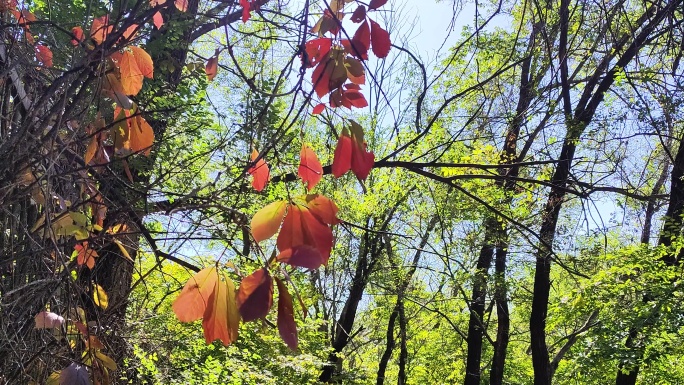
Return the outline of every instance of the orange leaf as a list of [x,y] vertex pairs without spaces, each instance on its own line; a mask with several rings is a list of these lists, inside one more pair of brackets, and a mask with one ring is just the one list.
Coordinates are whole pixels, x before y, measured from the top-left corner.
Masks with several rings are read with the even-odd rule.
[[208,299],[207,307],[204,313],[202,325],[206,342],[209,344],[217,339],[221,340],[225,346],[226,346],[237,340],[240,316],[235,299],[235,288],[232,281],[225,277],[225,281],[219,279],[215,281],[214,289]]
[[[255,190],[260,192],[264,189],[270,178],[269,168],[263,158],[260,158],[254,165],[248,169],[248,173],[253,176],[252,185]],[[251,155],[252,163],[259,157],[259,153],[254,149]]]
[[35,45],[36,57],[44,66],[49,68],[53,66],[53,53],[47,46],[40,44]]
[[320,220],[324,223],[330,225],[340,224],[341,222],[336,216],[339,209],[331,199],[319,194],[310,194],[305,197],[307,206],[312,213]]
[[313,189],[317,183],[321,180],[323,173],[322,167],[314,151],[304,143],[300,152],[300,164],[298,170],[299,177],[307,184],[307,188],[309,191]]
[[215,286],[218,279],[217,269],[212,267],[203,269],[188,280],[177,299],[172,303],[172,308],[180,322],[191,322],[203,317],[204,313],[207,308],[209,299],[215,289]]
[[144,77],[151,79],[153,78],[153,74],[154,68],[152,59],[150,55],[146,51],[139,47],[135,46],[131,46],[130,48],[134,56],[136,65]]
[[286,344],[291,350],[296,351],[298,342],[297,330],[294,315],[292,298],[285,285],[281,280],[276,277],[276,280],[278,288],[278,313],[277,324],[280,336]]
[[273,282],[271,276],[265,268],[261,268],[243,279],[240,285],[237,295],[237,305],[244,321],[247,322],[265,317],[272,306],[273,294]]
[[187,12],[188,2],[187,0],[175,0],[175,2],[174,3],[177,9],[182,12]]
[[81,27],[77,26],[78,27],[73,27],[71,31],[74,37],[75,38],[71,40],[71,44],[75,46],[77,46],[79,43],[84,41],[84,33]]
[[74,248],[77,253],[77,262],[79,266],[86,265],[89,269],[93,269],[95,265],[95,258],[99,256],[94,249],[89,248],[87,240],[83,242],[76,244],[75,248]]
[[309,246],[320,252],[320,263],[327,264],[332,247],[333,237],[331,228],[316,217],[307,207],[297,204],[290,204],[288,211],[277,239],[277,247],[281,252],[300,246]]
[[217,73],[218,67],[218,49],[215,53],[215,55],[210,58],[207,62],[205,68],[205,72],[209,81],[213,80]]
[[139,29],[139,25],[137,24],[132,24],[125,30],[120,39],[119,42],[122,43],[130,42],[135,36],[137,33]]
[[149,124],[140,114],[139,109],[136,115],[128,120],[130,133],[129,136],[129,143],[131,151],[136,152],[143,152],[144,155],[149,156],[154,140],[154,133],[152,128]]
[[113,26],[109,25],[108,19],[107,15],[94,19],[91,28],[91,37],[97,44],[101,44],[107,37],[109,33],[113,30]]
[[352,145],[352,141],[350,136],[346,127],[345,127],[340,136],[334,153],[334,157],[332,167],[332,173],[337,179],[351,169]]
[[120,81],[125,94],[128,95],[137,95],[142,88],[143,82],[143,74],[138,66],[136,58],[132,50],[126,49],[122,52],[118,52],[112,55],[112,59],[116,61],[116,65],[119,69]]
[[251,230],[255,241],[260,242],[273,236],[278,230],[285,214],[285,211],[288,205],[287,201],[277,201],[266,206],[257,212],[251,220]]
[[159,11],[157,11],[153,16],[153,23],[157,29],[159,29],[163,26],[164,22],[163,17]]

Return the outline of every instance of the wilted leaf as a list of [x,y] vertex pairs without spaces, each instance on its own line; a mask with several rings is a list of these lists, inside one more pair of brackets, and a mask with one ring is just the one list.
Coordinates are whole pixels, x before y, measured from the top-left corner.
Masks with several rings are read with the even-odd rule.
[[196,320],[202,318],[208,305],[209,298],[214,290],[218,277],[216,269],[212,267],[203,269],[188,280],[177,299],[172,303],[172,308],[180,322],[191,322]]
[[284,283],[276,277],[276,280],[278,288],[278,313],[277,324],[280,336],[291,350],[296,351],[298,343],[297,329],[295,324],[292,298]]
[[322,167],[314,151],[310,147],[305,144],[303,144],[300,154],[300,163],[298,169],[298,176],[307,184],[307,188],[309,191],[313,189],[317,183],[321,180],[323,173]]
[[206,342],[208,344],[219,338],[226,346],[237,340],[240,317],[236,302],[235,289],[232,281],[225,276],[226,282],[219,279],[215,282],[214,289],[208,299],[208,304],[205,312],[203,316],[203,321],[202,325]]
[[108,296],[104,289],[99,285],[97,284],[93,284],[93,289],[92,294],[94,302],[96,305],[103,309],[107,309],[109,303],[108,302]]
[[[252,185],[255,190],[260,192],[264,189],[270,178],[269,168],[262,156],[253,166],[248,169],[248,173],[253,176]],[[254,149],[251,155],[252,163],[259,157],[259,153]]]
[[46,311],[40,311],[35,317],[35,329],[48,329],[61,327],[64,323],[65,319],[58,314]]
[[254,216],[251,221],[251,230],[255,241],[260,242],[273,236],[278,230],[285,214],[285,211],[288,205],[287,201],[277,201],[270,204],[259,210]]
[[273,294],[273,282],[269,273],[265,268],[261,268],[243,279],[240,285],[237,296],[237,305],[243,320],[247,322],[265,317],[272,306]]
[[88,370],[85,366],[73,363],[68,366],[60,372],[59,383],[61,385],[91,385],[90,376]]
[[385,30],[376,22],[369,18],[371,26],[371,31],[372,49],[374,54],[379,58],[385,58],[388,54],[391,47],[391,43],[389,33]]

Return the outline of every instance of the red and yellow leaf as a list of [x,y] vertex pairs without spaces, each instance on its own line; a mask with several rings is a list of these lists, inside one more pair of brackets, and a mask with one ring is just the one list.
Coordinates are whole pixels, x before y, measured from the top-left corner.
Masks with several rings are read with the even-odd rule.
[[320,194],[310,194],[305,196],[306,205],[311,212],[322,222],[329,225],[335,225],[342,222],[337,218],[338,208],[332,200]]
[[218,274],[215,267],[203,269],[188,280],[177,299],[172,303],[172,308],[180,322],[191,322],[199,319],[203,317],[208,305],[208,302],[218,280]]
[[247,322],[265,317],[272,306],[273,296],[273,280],[269,273],[265,268],[261,268],[243,279],[240,285],[237,295],[237,305],[243,320]]
[[202,325],[206,342],[209,344],[218,338],[226,346],[237,340],[240,317],[235,298],[235,289],[232,281],[225,276],[225,281],[218,279],[215,282],[214,288],[208,299],[206,309],[204,313]]
[[286,344],[291,350],[296,351],[298,343],[297,329],[294,317],[293,303],[292,298],[284,283],[280,279],[276,277],[276,280],[278,288],[278,313],[277,324],[280,336]]
[[251,230],[255,241],[260,242],[272,237],[278,230],[283,220],[288,205],[287,201],[277,201],[266,206],[257,212],[251,220]]
[[309,191],[313,189],[317,183],[321,180],[323,173],[322,167],[314,151],[310,147],[305,144],[303,144],[300,154],[300,163],[298,169],[298,176],[307,184],[307,188]]
[[[262,156],[253,166],[248,169],[248,173],[253,176],[252,185],[255,190],[260,192],[264,189],[270,178],[270,174],[268,166]],[[255,150],[252,151],[251,158],[252,162],[259,158],[259,153]]]
[[314,247],[307,245],[300,245],[283,251],[277,255],[276,260],[279,262],[288,264],[292,266],[301,267],[308,269],[318,269],[324,262],[321,253]]
[[305,206],[291,203],[277,239],[277,248],[282,252],[300,246],[309,246],[320,252],[320,260],[321,264],[326,264],[329,258],[332,247],[333,237],[331,228],[319,219]]

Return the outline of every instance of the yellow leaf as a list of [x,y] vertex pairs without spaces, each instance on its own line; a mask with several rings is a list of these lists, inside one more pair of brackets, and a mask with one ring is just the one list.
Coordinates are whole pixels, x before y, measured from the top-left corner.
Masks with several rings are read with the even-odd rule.
[[108,297],[105,291],[101,286],[97,284],[93,284],[93,299],[96,305],[103,309],[107,309],[108,305]]
[[106,367],[111,370],[116,370],[117,366],[113,359],[103,353],[99,351],[98,350],[95,354],[96,358]]

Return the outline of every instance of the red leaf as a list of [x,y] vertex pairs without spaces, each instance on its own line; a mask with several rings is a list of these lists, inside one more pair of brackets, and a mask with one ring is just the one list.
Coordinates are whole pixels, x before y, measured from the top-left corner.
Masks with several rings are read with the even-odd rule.
[[261,268],[243,279],[240,285],[237,295],[237,305],[244,321],[247,322],[265,317],[272,306],[273,294],[273,282],[271,276],[265,268]]
[[364,20],[366,16],[366,10],[365,6],[361,5],[359,5],[355,11],[353,13],[350,20],[355,23],[358,23]]
[[280,336],[286,344],[291,350],[296,351],[298,342],[297,330],[294,315],[292,298],[284,283],[276,277],[276,280],[278,288],[278,313],[277,324]]
[[371,0],[369,4],[369,9],[371,10],[376,9],[382,6],[387,3],[387,0]]
[[35,47],[36,57],[44,66],[49,68],[53,66],[53,53],[48,47],[38,43]]
[[302,56],[303,61],[303,65],[308,68],[312,68],[323,60],[330,51],[332,44],[332,39],[328,38],[321,37],[310,41],[306,43],[304,48],[306,56]]
[[363,94],[359,90],[355,89],[347,89],[342,94],[346,101],[352,106],[358,108],[362,108],[368,106],[368,104]]
[[257,212],[251,220],[251,227],[252,235],[257,243],[272,237],[278,230],[282,222],[285,215],[285,211],[288,206],[288,201],[277,201],[266,206]]
[[320,103],[312,110],[312,114],[315,115],[322,113],[325,109],[325,105],[324,103]]
[[374,154],[367,151],[367,145],[365,141],[362,127],[354,121],[350,121],[350,130],[352,134],[353,142],[351,165],[351,169],[358,178],[362,180],[366,179],[374,164]]
[[178,319],[182,322],[191,322],[203,317],[208,304],[208,300],[215,289],[215,285],[218,279],[218,275],[215,268],[205,268],[196,274],[188,280],[177,299],[172,303],[172,308]]
[[304,144],[300,152],[300,162],[298,172],[299,177],[307,184],[307,188],[309,191],[313,189],[317,183],[321,180],[323,173],[322,167],[315,153],[311,148]]
[[205,72],[209,81],[213,80],[217,73],[218,67],[218,49],[215,53],[215,55],[210,58],[207,63],[205,67]]
[[352,141],[346,128],[344,128],[339,138],[334,154],[334,158],[332,166],[332,173],[337,179],[351,169],[352,145]]
[[[351,54],[359,58],[363,59],[367,59],[367,52],[371,45],[371,30],[367,22],[363,22],[359,27],[355,33],[351,41]],[[370,23],[373,23],[372,19]]]
[[242,19],[243,23],[244,23],[249,20],[251,16],[250,9],[250,4],[248,0],[240,0],[240,4],[243,8],[242,13]]
[[228,279],[225,281],[218,279],[215,283],[214,289],[208,299],[207,307],[203,316],[203,320],[202,325],[206,343],[209,344],[217,339],[221,340],[225,346],[226,346],[237,340],[240,317],[235,298],[235,289],[233,283]]
[[[248,169],[248,173],[253,176],[252,185],[255,190],[260,192],[264,189],[270,178],[269,168],[263,158],[260,158],[254,165]],[[251,156],[252,163],[259,157],[259,153],[254,149]]]
[[321,258],[321,254],[318,250],[311,246],[305,245],[301,245],[282,251],[276,258],[277,261],[288,264],[292,266],[301,267],[309,269],[317,269],[323,264],[323,260]]
[[75,38],[71,40],[71,44],[75,46],[79,45],[79,43],[84,41],[84,33],[81,27],[77,26],[78,27],[73,27],[71,31]]
[[381,28],[379,24],[369,18],[371,25],[371,31],[372,49],[374,54],[379,58],[383,58],[387,56],[391,47],[391,43],[389,33],[382,28]]
[[153,23],[157,29],[159,29],[163,26],[164,22],[162,14],[158,11],[153,15]]

